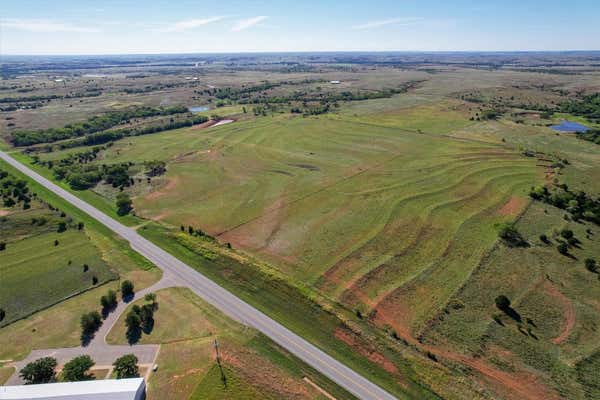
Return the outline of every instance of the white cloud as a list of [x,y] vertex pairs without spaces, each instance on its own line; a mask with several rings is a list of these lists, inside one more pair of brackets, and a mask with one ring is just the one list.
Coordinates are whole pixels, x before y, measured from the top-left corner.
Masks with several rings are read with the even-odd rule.
[[237,23],[233,26],[232,31],[236,32],[244,30],[249,28],[255,26],[268,18],[267,16],[257,16],[255,17],[237,21]]
[[212,17],[200,19],[193,19],[180,21],[173,24],[161,30],[167,32],[178,32],[182,31],[196,28],[215,22],[222,20],[225,17],[221,16]]
[[99,30],[95,28],[80,26],[62,22],[48,20],[26,19],[6,19],[0,22],[1,28],[21,30],[27,31],[44,33],[61,32],[78,32],[82,33],[87,32],[99,32]]
[[392,24],[397,25],[406,26],[415,24],[423,20],[420,18],[416,18],[412,17],[410,18],[394,18],[382,20],[370,21],[363,24],[357,25],[352,27],[352,29],[361,30],[377,28]]

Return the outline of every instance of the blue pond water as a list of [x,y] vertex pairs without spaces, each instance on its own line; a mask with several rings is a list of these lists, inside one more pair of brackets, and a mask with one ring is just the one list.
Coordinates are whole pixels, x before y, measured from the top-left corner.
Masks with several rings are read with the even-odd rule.
[[207,106],[196,106],[192,107],[189,107],[189,111],[195,113],[207,111],[209,110],[209,107]]
[[560,123],[561,124],[551,126],[552,129],[556,131],[563,132],[584,132],[590,129],[584,125],[578,123],[565,120]]

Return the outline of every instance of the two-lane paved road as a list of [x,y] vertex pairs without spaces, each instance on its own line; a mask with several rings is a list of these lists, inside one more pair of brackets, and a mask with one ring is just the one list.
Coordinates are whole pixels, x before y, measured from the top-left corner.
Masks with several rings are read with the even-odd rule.
[[206,301],[234,319],[258,330],[299,358],[360,399],[394,399],[395,397],[328,355],[302,338],[213,282],[189,266],[144,238],[134,230],[123,225],[77,197],[48,180],[14,159],[5,152],[0,151],[0,158],[48,189],[88,214],[128,241],[132,248],[163,270],[165,275],[172,279],[175,286],[187,287]]

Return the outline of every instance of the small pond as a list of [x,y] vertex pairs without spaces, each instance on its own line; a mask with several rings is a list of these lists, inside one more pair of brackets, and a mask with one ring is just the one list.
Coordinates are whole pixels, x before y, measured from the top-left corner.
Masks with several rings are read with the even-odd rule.
[[209,110],[210,109],[209,106],[194,106],[188,108],[190,112],[195,113],[204,112]]
[[551,126],[550,128],[556,131],[563,132],[584,132],[590,129],[584,125],[578,123],[565,120],[563,120],[560,124]]

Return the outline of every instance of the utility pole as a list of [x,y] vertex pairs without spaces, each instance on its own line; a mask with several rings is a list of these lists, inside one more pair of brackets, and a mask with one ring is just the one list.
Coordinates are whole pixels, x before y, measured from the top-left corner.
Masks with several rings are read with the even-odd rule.
[[214,346],[216,354],[216,359],[218,364],[220,365],[220,357],[219,352],[218,341],[216,337],[215,336],[214,342]]
[[220,370],[221,378],[224,387],[227,388],[227,379],[221,364],[221,361],[219,353],[219,347],[217,338],[215,336],[214,342],[214,346],[216,354],[216,359],[218,366]]

